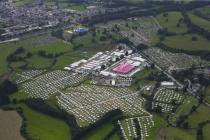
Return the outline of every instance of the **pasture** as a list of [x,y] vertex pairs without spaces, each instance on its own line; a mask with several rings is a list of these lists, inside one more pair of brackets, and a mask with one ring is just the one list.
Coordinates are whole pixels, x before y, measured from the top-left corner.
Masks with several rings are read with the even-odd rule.
[[198,100],[196,98],[189,96],[187,96],[182,103],[176,110],[176,112],[170,115],[169,120],[171,124],[176,125],[176,122],[179,117],[184,115],[188,115],[190,112],[193,106],[197,106],[198,104]]
[[203,18],[197,16],[191,13],[188,13],[189,18],[190,18],[192,23],[199,26],[200,27],[204,29],[205,29],[205,30],[210,32],[210,21],[207,20]]
[[166,128],[162,128],[159,132],[158,137],[159,139],[172,140],[196,140],[196,134],[195,130],[188,130],[172,127],[164,127]]
[[167,12],[169,13],[164,13],[157,16],[156,18],[160,24],[163,28],[167,29],[168,32],[179,33],[183,33],[187,32],[188,29],[187,28],[185,24],[182,20],[183,18],[182,14],[179,12]]
[[210,131],[210,124],[209,123],[203,128],[204,140],[209,140],[210,138],[209,129]]
[[[196,34],[188,34],[184,35],[180,35],[168,37],[167,36],[163,42],[165,45],[171,48],[182,50],[193,51],[210,51],[210,45],[209,47],[210,42],[210,41],[209,41],[201,36]],[[194,41],[191,39],[194,37],[196,37],[196,40]]]
[[191,114],[188,118],[188,120],[190,127],[195,128],[197,127],[199,123],[206,122],[204,121],[210,120],[209,113],[210,115],[210,108],[202,104],[197,108],[197,110]]
[[28,4],[32,2],[32,0],[13,0],[10,4],[11,6],[16,7],[20,7],[26,5],[24,4]]
[[70,129],[65,122],[52,117],[33,110],[26,105],[24,104],[18,104],[14,105],[9,105],[9,108],[11,108],[15,109],[20,108],[23,110],[23,114],[26,119],[26,132],[28,136],[34,139],[45,140],[49,140],[47,139],[54,140],[69,140],[70,138]]
[[205,101],[208,103],[210,103],[210,86],[208,86],[205,90],[205,95],[204,93]]

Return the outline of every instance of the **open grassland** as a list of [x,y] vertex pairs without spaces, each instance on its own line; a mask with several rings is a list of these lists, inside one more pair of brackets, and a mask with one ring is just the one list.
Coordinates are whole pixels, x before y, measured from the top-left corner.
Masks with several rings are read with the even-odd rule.
[[[171,48],[183,50],[192,51],[210,51],[210,41],[209,41],[201,36],[196,34],[189,34],[185,35],[180,35],[168,37],[166,37],[163,43],[167,46]],[[192,37],[196,37],[198,39],[194,41],[192,41]]]
[[204,93],[205,101],[208,103],[210,103],[210,86],[208,86],[205,90],[205,95]]
[[82,58],[89,58],[91,55],[91,53],[82,52],[76,51],[72,52],[66,53],[65,54],[56,58],[56,62],[54,66],[51,68],[56,69],[62,69],[67,65],[77,61],[81,59]]
[[210,128],[210,124],[208,123],[203,129],[204,140],[209,140],[210,138],[210,133],[209,132]]
[[37,55],[32,56],[28,61],[29,65],[29,67],[34,68],[45,68],[50,67],[53,63],[53,59],[45,58],[41,57]]
[[[79,52],[73,50],[73,45],[67,44],[60,40],[52,37],[48,34],[42,35],[37,34],[39,35],[30,35],[26,37],[21,38],[19,41],[1,44],[0,45],[0,49],[2,50],[0,53],[0,61],[1,65],[0,70],[0,76],[8,71],[9,71],[9,65],[8,67],[7,57],[15,51],[16,49],[21,47],[25,49],[25,52],[30,52],[33,56],[29,58],[25,59],[25,61],[12,62],[10,65],[15,70],[22,66],[26,65],[27,63],[27,68],[48,68],[52,65],[55,60],[54,58],[47,58],[39,56],[38,53],[40,51],[45,51],[47,55],[48,54],[57,54],[64,53],[56,59],[55,68],[60,68],[66,65],[71,63],[72,61],[77,60],[86,56]],[[62,60],[66,59],[67,60],[63,61]],[[62,62],[60,62],[60,58]],[[68,61],[69,58],[69,63]]]
[[197,16],[191,13],[188,13],[189,18],[191,19],[192,23],[197,25],[204,29],[205,29],[205,30],[210,32],[210,21],[207,20]]
[[20,7],[26,5],[24,4],[28,4],[32,2],[32,0],[12,0],[12,2],[10,4],[11,6],[16,7]]
[[154,115],[154,120],[155,124],[150,130],[149,137],[147,137],[147,140],[152,140],[157,139],[159,133],[162,127],[163,127],[167,124],[166,123],[163,118],[157,115]]
[[162,128],[159,132],[158,137],[158,139],[171,140],[196,140],[196,134],[195,130],[188,130],[182,129],[171,127],[164,127],[166,128]]
[[206,19],[210,20],[210,6],[209,5],[201,8],[198,8],[192,11],[193,14],[202,16],[203,17]]
[[9,96],[10,100],[14,100],[18,101],[23,100],[29,98],[28,94],[22,91],[19,91],[10,95]]
[[1,123],[0,128],[1,126],[0,131],[0,139],[3,140],[23,140],[25,139],[21,136],[20,131],[21,126],[22,122],[22,120],[18,113],[15,111],[6,111],[0,110],[0,125]]
[[[167,29],[167,31],[177,33],[183,33],[187,32],[188,29],[187,29],[186,25],[182,22],[179,21],[182,19],[183,19],[183,17],[180,12],[169,12],[167,13],[161,14],[156,17],[158,21],[163,28]],[[167,16],[163,16],[166,14],[167,14]]]
[[201,104],[194,113],[191,114],[188,119],[189,125],[190,127],[195,128],[197,127],[199,123],[206,122],[204,121],[210,120],[210,114],[209,116],[210,112],[210,108],[206,106]]
[[26,132],[28,135],[30,137],[34,139],[41,140],[69,140],[70,138],[70,130],[66,123],[63,121],[46,115],[33,110],[24,104],[19,104],[15,105],[8,106],[15,109],[19,107],[23,110],[23,114],[26,119]]
[[104,138],[108,133],[109,135],[109,131],[110,133],[111,131],[114,127],[114,125],[110,122],[106,122],[108,123],[103,124],[100,128],[96,129],[83,138],[85,140],[100,140]]

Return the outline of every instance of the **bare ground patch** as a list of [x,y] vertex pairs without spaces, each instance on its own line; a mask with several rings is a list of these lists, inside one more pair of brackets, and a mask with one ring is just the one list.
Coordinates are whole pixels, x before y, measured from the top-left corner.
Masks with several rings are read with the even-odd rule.
[[21,126],[22,122],[22,119],[16,111],[6,111],[0,110],[0,140],[23,140],[25,139],[21,136],[20,131]]

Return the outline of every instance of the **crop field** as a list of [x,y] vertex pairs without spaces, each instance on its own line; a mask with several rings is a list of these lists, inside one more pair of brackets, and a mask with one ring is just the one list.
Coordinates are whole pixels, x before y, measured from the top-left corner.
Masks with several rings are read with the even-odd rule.
[[[182,50],[195,51],[210,51],[210,47],[209,45],[210,41],[209,41],[201,36],[196,34],[188,34],[184,35],[180,35],[168,37],[167,36],[163,42],[165,45],[171,48]],[[194,41],[193,42],[192,38],[195,37],[198,39]]]
[[188,29],[187,28],[185,24],[182,20],[183,20],[183,17],[180,12],[167,12],[169,13],[164,13],[157,16],[156,18],[160,24],[163,28],[167,29],[168,32],[179,33],[183,33],[187,32]]
[[24,104],[17,104],[15,105],[11,105],[8,107],[15,109],[19,107],[23,110],[23,114],[26,119],[26,132],[28,136],[33,138],[34,139],[45,140],[49,139],[52,140],[56,140],[60,139],[65,140],[69,140],[70,138],[70,129],[64,121],[51,117],[33,110]]
[[1,126],[0,131],[0,139],[3,140],[23,140],[25,139],[21,136],[20,132],[20,129],[22,124],[22,120],[18,113],[15,111],[6,111],[0,110],[0,122]]

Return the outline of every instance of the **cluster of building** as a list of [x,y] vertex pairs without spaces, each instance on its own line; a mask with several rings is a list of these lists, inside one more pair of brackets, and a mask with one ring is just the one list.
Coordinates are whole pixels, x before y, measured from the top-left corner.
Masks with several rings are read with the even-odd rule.
[[144,69],[144,68],[147,64],[145,59],[141,57],[138,53],[134,53],[134,51],[121,44],[123,49],[117,49],[112,51],[100,52],[97,53],[93,56],[87,60],[83,59],[79,61],[73,63],[69,65],[64,68],[65,70],[69,70],[77,73],[84,74],[92,74],[94,78],[93,79],[94,82],[99,83],[104,85],[123,86],[130,86],[132,82],[132,75]]
[[[114,12],[121,10],[122,9],[119,9],[111,10],[115,8],[110,9],[102,8],[99,6],[91,6],[88,8],[84,10],[72,12],[68,10],[65,10],[65,8],[62,8],[57,5],[48,6],[43,0],[34,0],[31,2],[22,6],[18,7],[11,6],[12,0],[8,0],[10,1],[0,1],[0,23],[4,24],[4,27],[5,33],[1,34],[0,35],[1,38],[5,40],[6,39],[17,35],[36,30],[39,30],[59,25],[61,23],[77,23],[83,21],[83,20],[99,14],[105,14],[107,11]],[[78,30],[74,32],[84,32],[84,29],[75,29]]]

